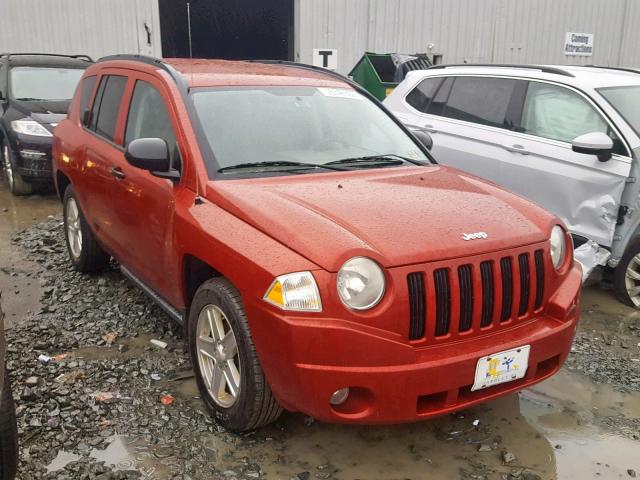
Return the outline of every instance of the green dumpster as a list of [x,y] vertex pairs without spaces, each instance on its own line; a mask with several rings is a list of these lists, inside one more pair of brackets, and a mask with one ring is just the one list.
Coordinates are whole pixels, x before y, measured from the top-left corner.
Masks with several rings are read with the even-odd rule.
[[432,65],[425,54],[421,54],[407,55],[394,53],[390,54],[379,54],[370,52],[366,52],[349,74],[355,82],[359,84],[381,101],[401,82],[408,71],[428,68]]

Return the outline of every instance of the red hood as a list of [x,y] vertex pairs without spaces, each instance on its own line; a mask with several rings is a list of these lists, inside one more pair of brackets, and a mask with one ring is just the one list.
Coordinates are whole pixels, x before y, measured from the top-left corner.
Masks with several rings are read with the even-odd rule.
[[[337,271],[345,260],[356,255],[367,255],[386,267],[412,264],[478,254],[547,240],[554,217],[526,200],[478,178],[448,167],[405,167],[371,170],[217,181],[209,182],[207,198],[328,271]],[[485,232],[488,237],[464,241],[463,233]]]

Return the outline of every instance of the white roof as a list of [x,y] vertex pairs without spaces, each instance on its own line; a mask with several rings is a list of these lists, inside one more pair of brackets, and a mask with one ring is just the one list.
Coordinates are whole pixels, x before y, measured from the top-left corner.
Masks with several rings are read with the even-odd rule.
[[[577,66],[549,65],[540,66],[530,65],[514,66],[470,65],[450,66],[443,68],[436,68],[423,71],[429,75],[442,74],[466,74],[514,76],[553,81],[583,88],[596,88],[615,86],[640,85],[640,69],[631,72],[609,68],[604,68]],[[553,72],[554,68],[557,72]]]

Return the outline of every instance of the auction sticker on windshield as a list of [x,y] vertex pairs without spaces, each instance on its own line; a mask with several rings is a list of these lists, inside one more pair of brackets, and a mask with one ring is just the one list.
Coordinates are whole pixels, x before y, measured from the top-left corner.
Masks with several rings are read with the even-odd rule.
[[523,378],[527,371],[530,346],[524,346],[483,357],[478,360],[476,368],[474,384],[471,390],[473,391],[508,382]]
[[337,88],[319,87],[318,89],[324,96],[338,98],[345,98],[349,99],[362,100],[364,97],[353,90],[345,88]]

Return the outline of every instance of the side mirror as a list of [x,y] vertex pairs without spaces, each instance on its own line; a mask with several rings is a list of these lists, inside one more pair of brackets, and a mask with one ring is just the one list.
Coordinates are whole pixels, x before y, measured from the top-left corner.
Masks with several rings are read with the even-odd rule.
[[174,180],[180,178],[180,174],[171,168],[171,161],[169,149],[165,140],[158,138],[142,138],[133,140],[127,145],[125,152],[125,157],[129,164],[133,166],[141,169],[150,171],[153,175]]
[[431,135],[425,131],[421,130],[414,130],[412,132],[417,139],[429,150],[431,150],[433,146],[433,141]]
[[577,153],[596,155],[599,161],[603,162],[607,161],[611,158],[614,146],[613,141],[609,136],[601,132],[592,132],[576,137],[572,142],[572,150]]

